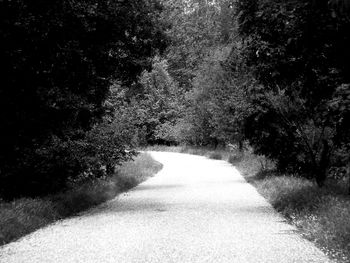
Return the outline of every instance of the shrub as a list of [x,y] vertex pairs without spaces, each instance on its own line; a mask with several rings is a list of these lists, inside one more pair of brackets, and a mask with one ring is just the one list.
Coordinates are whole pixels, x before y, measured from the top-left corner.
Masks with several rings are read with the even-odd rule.
[[242,160],[243,157],[242,154],[236,153],[234,154],[230,154],[228,160],[228,162],[234,165],[238,163]]
[[79,139],[71,140],[63,140],[54,135],[48,143],[36,151],[34,155],[25,155],[26,159],[19,163],[16,172],[1,179],[0,194],[5,198],[11,198],[21,196],[43,196],[48,194],[52,194],[67,188],[70,182],[89,180],[93,178],[102,178],[114,174],[114,167],[122,162],[130,159],[135,155],[135,151],[126,151],[126,148],[132,147],[127,140],[127,136],[120,134],[116,126],[116,122],[109,123],[104,122],[94,127],[91,131],[84,133],[75,132]]
[[210,159],[221,160],[223,159],[221,158],[223,158],[221,153],[219,153],[213,152],[215,153],[211,153],[209,156]]
[[[74,1],[58,0],[40,2],[24,0],[0,1],[0,41],[2,45],[0,52],[0,67],[4,76],[0,89],[0,119],[2,134],[0,138],[0,195],[8,199],[21,196],[35,196],[59,191],[65,188],[67,179],[82,175],[102,174],[100,167],[106,165],[107,174],[113,169],[114,163],[123,160],[125,147],[119,143],[111,129],[105,130],[104,124],[96,126],[104,116],[106,108],[105,101],[108,96],[110,84],[117,81],[128,87],[138,81],[139,74],[150,65],[150,58],[166,47],[166,39],[159,16],[162,6],[158,1],[114,1],[102,0],[97,4],[91,1],[78,0]],[[111,140],[103,141],[109,134],[113,134]],[[104,147],[104,151],[99,148]]]

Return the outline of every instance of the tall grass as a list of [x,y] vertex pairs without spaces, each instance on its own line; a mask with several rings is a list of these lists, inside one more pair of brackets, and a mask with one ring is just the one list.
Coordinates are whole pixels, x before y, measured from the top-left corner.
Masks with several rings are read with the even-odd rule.
[[97,180],[77,185],[66,191],[56,195],[43,198],[24,198],[15,200],[11,202],[0,202],[0,245],[6,244],[53,222],[76,214],[99,204],[113,198],[118,194],[131,188],[158,172],[163,166],[154,160],[149,154],[143,153],[136,157],[134,161],[127,162],[116,169],[116,173],[114,177],[104,180]]
[[257,188],[258,192],[268,200],[273,206],[278,211],[291,223],[298,227],[305,238],[313,242],[331,258],[337,262],[342,263],[346,263],[350,262],[350,199],[347,193],[347,188],[345,183],[329,180],[324,188],[319,188],[315,182],[297,176],[287,175],[282,175],[275,171],[267,168],[262,164],[261,157],[257,157],[249,153],[241,162],[237,163],[237,168],[245,178]]

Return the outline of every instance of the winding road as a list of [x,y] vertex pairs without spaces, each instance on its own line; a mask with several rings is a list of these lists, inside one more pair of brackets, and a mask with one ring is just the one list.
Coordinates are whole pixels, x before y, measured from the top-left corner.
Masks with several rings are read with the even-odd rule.
[[177,263],[228,262],[232,263],[297,262],[315,262],[319,263],[330,262],[323,253],[312,244],[300,237],[295,228],[288,224],[257,192],[254,187],[247,183],[234,167],[225,162],[192,155],[175,153],[151,152],[152,156],[164,165],[164,169],[156,175],[132,190],[102,205],[71,219],[60,221],[23,238],[0,248],[0,263],[7,263],[81,263],[110,263],[139,263],[154,262],[165,263],[172,262]]

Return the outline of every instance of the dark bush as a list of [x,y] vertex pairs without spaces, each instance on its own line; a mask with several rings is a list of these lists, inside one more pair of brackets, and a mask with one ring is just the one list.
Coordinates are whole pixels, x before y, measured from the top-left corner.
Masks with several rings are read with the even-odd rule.
[[210,160],[211,159],[218,160],[222,160],[222,154],[220,153],[214,153],[216,152],[212,153],[209,155]]
[[67,180],[77,176],[91,175],[102,176],[101,169],[104,165],[107,173],[111,172],[115,164],[123,160],[126,156],[124,142],[103,124],[97,126],[105,112],[105,101],[109,94],[109,86],[116,81],[125,86],[130,86],[137,81],[140,73],[151,65],[151,58],[160,50],[164,49],[166,43],[162,25],[157,18],[162,6],[156,1],[137,0],[133,1],[75,1],[61,0],[45,1],[15,0],[13,1],[0,1],[0,42],[2,46],[0,53],[0,68],[3,75],[0,91],[0,119],[2,134],[0,138],[0,194],[7,198],[28,195],[40,195],[50,192],[55,192],[65,187]]
[[86,134],[82,133],[83,138],[75,140],[64,141],[54,136],[47,146],[45,145],[33,155],[25,155],[27,159],[24,166],[19,165],[11,175],[3,178],[0,188],[0,192],[4,198],[8,198],[16,196],[29,196],[44,195],[57,192],[67,187],[69,183],[85,181],[98,177],[105,177],[113,175],[115,166],[124,161],[131,159],[136,153],[132,150],[125,150],[133,146],[123,137],[118,132],[115,122],[108,124],[105,122],[96,126]]

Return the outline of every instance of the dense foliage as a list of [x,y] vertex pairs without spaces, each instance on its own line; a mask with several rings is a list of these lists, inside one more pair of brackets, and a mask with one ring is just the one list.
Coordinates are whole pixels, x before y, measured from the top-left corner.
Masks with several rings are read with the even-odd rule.
[[19,0],[10,1],[0,0],[0,41],[3,46],[0,55],[1,70],[4,76],[0,91],[0,119],[4,136],[0,137],[0,194],[5,197],[44,194],[62,189],[69,182],[113,173],[115,165],[131,157],[136,145],[159,144],[182,144],[218,146],[236,143],[241,150],[248,142],[257,153],[264,155],[275,161],[279,169],[316,179],[321,186],[329,173],[338,178],[350,171],[349,160],[350,140],[349,122],[350,90],[350,6],[346,0],[315,1],[301,0],[294,1],[270,0],[156,0],[116,1],[103,0],[43,1]]
[[174,41],[168,50],[167,56],[170,74],[186,92],[182,106],[186,114],[180,114],[175,127],[177,142],[198,145],[208,145],[215,146],[236,143],[243,147],[243,141],[247,141],[254,149],[256,153],[264,155],[277,162],[278,169],[314,178],[321,186],[329,173],[336,177],[344,176],[349,162],[349,129],[346,124],[349,120],[350,44],[350,23],[349,6],[347,1],[308,1],[304,0],[292,1],[267,0],[231,1],[196,1],[184,1],[179,4],[169,1],[176,26],[168,32]]
[[350,156],[341,156],[343,162],[338,159],[342,147],[349,148],[348,129],[343,124],[347,117],[344,103],[342,111],[334,100],[341,104],[349,100],[346,96],[350,74],[350,16],[338,9],[332,8],[327,1],[262,1],[255,1],[254,9],[248,1],[240,1],[237,8],[240,13],[238,30],[244,41],[243,46],[246,64],[262,87],[254,87],[251,91],[251,102],[254,110],[247,120],[245,135],[257,152],[276,160],[280,169],[296,172],[316,177],[317,182],[322,185],[328,170],[331,166],[341,163],[344,167]]
[[107,119],[103,125],[95,126],[102,118],[105,111],[105,101],[109,94],[109,87],[116,79],[125,86],[131,86],[145,68],[150,68],[153,56],[160,50],[164,49],[166,43],[163,26],[159,21],[159,13],[163,7],[156,1],[126,1],[88,0],[62,1],[0,0],[0,40],[2,47],[0,53],[0,65],[3,76],[0,91],[0,119],[2,130],[0,141],[0,193],[7,197],[22,195],[42,194],[58,190],[65,186],[69,178],[80,176],[100,167],[111,166],[131,155],[123,150],[130,144],[112,130],[117,123]]

